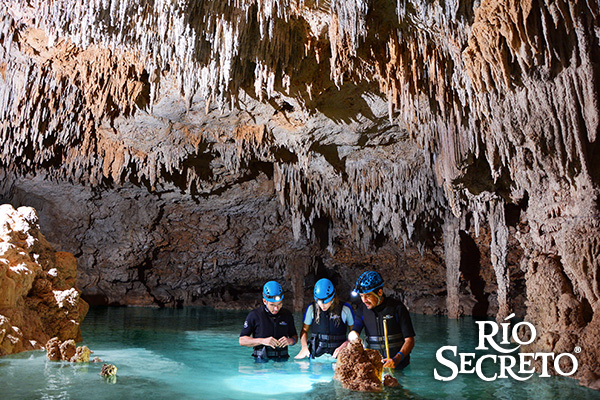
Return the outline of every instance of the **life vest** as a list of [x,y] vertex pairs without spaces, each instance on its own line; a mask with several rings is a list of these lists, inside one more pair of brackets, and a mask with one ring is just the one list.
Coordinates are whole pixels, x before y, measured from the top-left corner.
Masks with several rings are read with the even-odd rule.
[[[399,321],[399,315],[396,314],[396,302],[390,299],[386,298],[384,307],[377,311],[368,309],[364,306],[363,313],[363,318],[366,335],[367,347],[373,349],[377,350],[382,354],[384,358],[388,356],[386,353],[384,328],[383,324],[384,316],[387,320],[387,328],[389,352],[389,357],[394,357],[401,349],[405,341],[404,335],[401,330],[401,321]],[[399,366],[407,365],[409,361],[409,355],[400,364]]]
[[[320,315],[319,322],[316,321],[316,315],[319,306],[313,302],[313,321],[311,327],[311,337],[309,347],[312,358],[318,357],[326,353],[333,354],[336,348],[346,341],[346,337],[347,325],[343,322],[341,314],[332,314],[330,310],[324,311],[320,311]],[[345,303],[343,304],[350,307]]]
[[[261,338],[274,337],[276,340],[288,335],[289,329],[288,327],[289,319],[284,318],[289,311],[282,309],[275,315],[269,313],[268,314],[264,306],[258,310],[257,314],[259,318],[259,324],[253,335],[256,338]],[[273,348],[269,346],[260,345],[258,346],[254,346],[253,356],[262,359],[266,358],[285,359],[289,358],[288,347],[277,348]]]

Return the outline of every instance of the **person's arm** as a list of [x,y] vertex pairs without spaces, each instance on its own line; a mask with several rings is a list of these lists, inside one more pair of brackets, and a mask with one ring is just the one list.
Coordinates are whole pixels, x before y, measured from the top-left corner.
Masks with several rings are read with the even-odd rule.
[[397,307],[396,311],[396,315],[401,325],[401,331],[405,338],[404,343],[399,352],[390,359],[384,359],[384,369],[386,365],[393,368],[405,358],[408,356],[415,346],[415,340],[414,338],[415,334],[411,319],[407,309],[401,302]]
[[296,344],[298,339],[297,333],[296,335],[290,336],[291,337],[284,336],[278,340],[279,347],[283,347],[292,346]]
[[309,351],[307,339],[308,335],[308,331],[310,326],[304,323],[300,334],[301,351],[295,356],[295,359],[300,359],[308,357],[310,355],[310,351]]
[[408,356],[414,347],[415,343],[414,337],[405,338],[405,341],[400,351],[394,356],[390,359],[384,359],[384,368],[395,368],[402,360]]
[[361,333],[364,326],[364,322],[361,310],[360,306],[353,315],[354,320],[354,324],[352,328],[349,333],[348,338],[351,339],[351,335],[355,334],[357,338],[360,337],[360,333]]
[[[337,355],[338,357],[340,351],[344,349],[350,342],[348,339],[347,340],[334,350],[333,357],[333,358],[337,358]],[[349,331],[352,332],[352,330],[353,326],[349,326]]]
[[[348,304],[346,302],[342,308],[342,320],[347,326],[350,333],[353,329],[355,316],[351,306]],[[333,358],[337,358],[340,351],[344,349],[348,345],[350,341],[346,339],[346,341],[336,348],[332,354]]]
[[253,337],[257,327],[257,319],[255,311],[251,311],[247,316],[240,334],[239,341],[240,346],[252,347],[260,345],[263,345],[271,347],[278,347],[278,342],[275,338],[271,337],[263,338],[257,338]]
[[254,338],[250,336],[239,336],[239,344],[242,346],[252,347],[260,345],[263,345],[275,348],[275,347],[279,347],[279,341],[273,337],[263,338]]

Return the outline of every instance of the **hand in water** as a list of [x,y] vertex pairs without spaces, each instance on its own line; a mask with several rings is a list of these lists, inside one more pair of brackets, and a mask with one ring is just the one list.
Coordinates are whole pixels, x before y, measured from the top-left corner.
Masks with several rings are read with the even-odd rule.
[[345,342],[337,348],[335,349],[333,354],[333,358],[337,358],[337,355],[338,357],[340,351],[344,349],[348,344],[349,342],[347,341]]
[[297,359],[302,359],[308,357],[310,354],[308,347],[303,347],[300,351],[294,358]]

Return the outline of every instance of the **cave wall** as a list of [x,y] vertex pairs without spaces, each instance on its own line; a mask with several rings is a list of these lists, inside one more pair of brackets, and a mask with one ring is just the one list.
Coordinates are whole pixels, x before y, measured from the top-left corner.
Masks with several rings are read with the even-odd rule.
[[[600,177],[598,150],[599,5],[597,1],[359,1],[183,2],[157,1],[10,1],[0,15],[0,201],[34,206],[51,243],[77,256],[81,272],[78,283],[90,302],[171,306],[194,304],[243,307],[256,300],[264,279],[281,278],[296,310],[309,298],[307,289],[317,277],[330,276],[346,292],[362,269],[374,267],[384,272],[390,294],[403,297],[414,312],[491,315],[501,320],[514,311],[546,332],[537,349],[559,353],[578,345],[587,348],[578,377],[587,385],[600,386],[597,343],[600,286],[598,185]],[[555,311],[543,311],[549,302]]]
[[0,206],[0,356],[42,348],[52,337],[61,340],[82,340],[80,325],[88,311],[88,304],[80,298],[80,291],[76,289],[77,261],[72,254],[55,250],[41,232],[36,211],[30,207],[20,207],[16,209],[7,203]]
[[[169,306],[204,305],[227,308],[246,308],[260,301],[260,293],[265,280],[279,279],[288,293],[289,306],[299,311],[312,299],[310,289],[319,278],[326,275],[335,282],[341,295],[348,296],[358,275],[366,268],[376,265],[387,280],[389,294],[400,295],[417,311],[443,314],[445,305],[444,270],[440,268],[441,249],[428,249],[420,253],[416,247],[404,249],[383,237],[368,251],[361,249],[350,235],[340,232],[332,243],[329,239],[330,231],[327,221],[319,221],[313,237],[294,240],[290,214],[280,204],[275,194],[273,179],[261,172],[255,179],[236,185],[225,192],[202,200],[177,193],[150,194],[144,189],[132,185],[111,190],[93,191],[77,185],[50,182],[39,179],[24,179],[16,182],[9,202],[16,204],[29,204],[39,210],[40,225],[54,228],[46,237],[77,256],[79,266],[78,285],[89,304]],[[408,267],[419,264],[419,270]]]

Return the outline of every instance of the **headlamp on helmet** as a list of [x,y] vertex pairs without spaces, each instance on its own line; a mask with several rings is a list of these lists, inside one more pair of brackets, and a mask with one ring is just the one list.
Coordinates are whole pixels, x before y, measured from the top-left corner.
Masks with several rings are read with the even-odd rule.
[[314,299],[317,304],[321,305],[326,304],[333,300],[335,293],[335,288],[333,284],[329,279],[323,278],[316,282],[314,290]]
[[269,281],[264,285],[263,290],[263,297],[266,301],[271,302],[278,302],[284,299],[283,290],[281,286],[278,282],[274,281]]
[[356,282],[355,289],[351,292],[352,296],[357,296],[360,294],[365,294],[381,288],[383,287],[383,279],[379,273],[374,271],[366,271],[360,275]]

